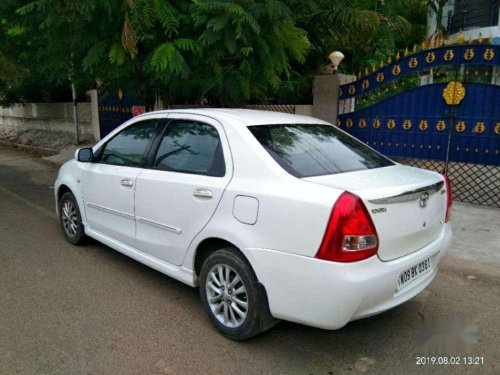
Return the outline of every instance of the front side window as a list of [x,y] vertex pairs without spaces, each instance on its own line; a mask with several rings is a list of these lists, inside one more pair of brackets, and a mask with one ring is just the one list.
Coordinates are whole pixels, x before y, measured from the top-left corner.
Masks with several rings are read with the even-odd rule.
[[266,125],[250,126],[249,129],[259,142],[281,167],[291,174],[300,178],[334,174],[389,166],[395,163],[368,147],[361,142],[343,133],[333,126],[316,124],[307,125],[297,124],[287,124],[285,125]]
[[198,122],[186,120],[179,120],[168,124],[154,160],[154,168],[176,172],[198,174],[221,177],[225,175],[225,167],[221,143],[218,132],[213,126]]
[[106,144],[99,158],[99,161],[107,164],[140,167],[144,165],[146,157],[146,151],[155,131],[157,120],[147,120],[129,126],[114,137]]

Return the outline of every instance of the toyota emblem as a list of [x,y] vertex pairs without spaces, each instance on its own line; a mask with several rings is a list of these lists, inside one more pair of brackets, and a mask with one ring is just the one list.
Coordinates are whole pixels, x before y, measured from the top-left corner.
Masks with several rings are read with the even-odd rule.
[[429,198],[429,193],[425,192],[420,196],[419,203],[419,204],[421,208],[425,208],[427,205]]

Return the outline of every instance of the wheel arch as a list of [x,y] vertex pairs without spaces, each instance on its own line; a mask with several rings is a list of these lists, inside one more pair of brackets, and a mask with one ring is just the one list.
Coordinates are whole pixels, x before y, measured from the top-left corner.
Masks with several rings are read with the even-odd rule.
[[64,184],[59,185],[56,194],[57,199],[57,203],[58,205],[63,195],[67,192],[69,192],[73,194],[74,196],[74,194],[68,185]]
[[200,242],[196,247],[193,259],[193,275],[195,279],[195,284],[197,284],[201,271],[202,266],[205,260],[215,251],[225,248],[230,248],[246,262],[261,286],[265,290],[265,286],[261,282],[254,266],[250,260],[240,248],[240,247],[233,242],[220,237],[207,237]]
[[75,198],[79,208],[83,223],[87,222],[86,221],[86,214],[85,209],[83,203],[83,198],[81,190],[81,186],[79,182],[76,178],[71,175],[69,175],[56,182],[55,189],[56,211],[59,215],[59,206],[60,200],[64,194],[68,192],[72,193]]
[[247,262],[253,270],[253,268],[247,258],[243,253],[238,247],[238,246],[231,242],[222,238],[216,237],[210,237],[203,240],[197,245],[194,256],[193,263],[193,270],[196,277],[199,277],[203,263],[212,253],[220,249],[225,248],[231,248]]

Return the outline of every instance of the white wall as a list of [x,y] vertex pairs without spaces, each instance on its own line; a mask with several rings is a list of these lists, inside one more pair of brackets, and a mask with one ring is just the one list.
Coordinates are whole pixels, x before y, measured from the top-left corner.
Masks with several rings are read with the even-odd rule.
[[[10,107],[0,107],[0,127],[7,128],[32,129],[37,129],[74,134],[73,112],[72,103],[28,103],[24,104],[14,105]],[[78,108],[79,130],[81,135],[89,135],[93,136],[91,103],[85,102],[83,103],[78,103]]]
[[[436,14],[430,11],[428,11],[427,22],[427,29],[426,36],[428,37],[435,31],[436,27]],[[455,1],[454,0],[450,0],[445,6],[443,11],[442,24],[445,28],[447,27],[449,19],[449,12],[450,10],[453,14]]]

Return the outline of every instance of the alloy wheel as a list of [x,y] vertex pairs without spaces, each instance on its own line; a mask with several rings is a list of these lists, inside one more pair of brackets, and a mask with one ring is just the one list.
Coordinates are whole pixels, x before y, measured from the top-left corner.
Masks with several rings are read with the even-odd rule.
[[248,314],[248,296],[247,291],[240,276],[232,267],[224,264],[216,264],[209,272],[205,285],[208,303],[211,310],[214,315],[220,323],[229,328],[236,328],[243,324]]
[[75,206],[71,200],[65,200],[62,205],[61,210],[61,215],[64,229],[66,233],[69,237],[74,237],[77,233],[79,225],[77,211]]

